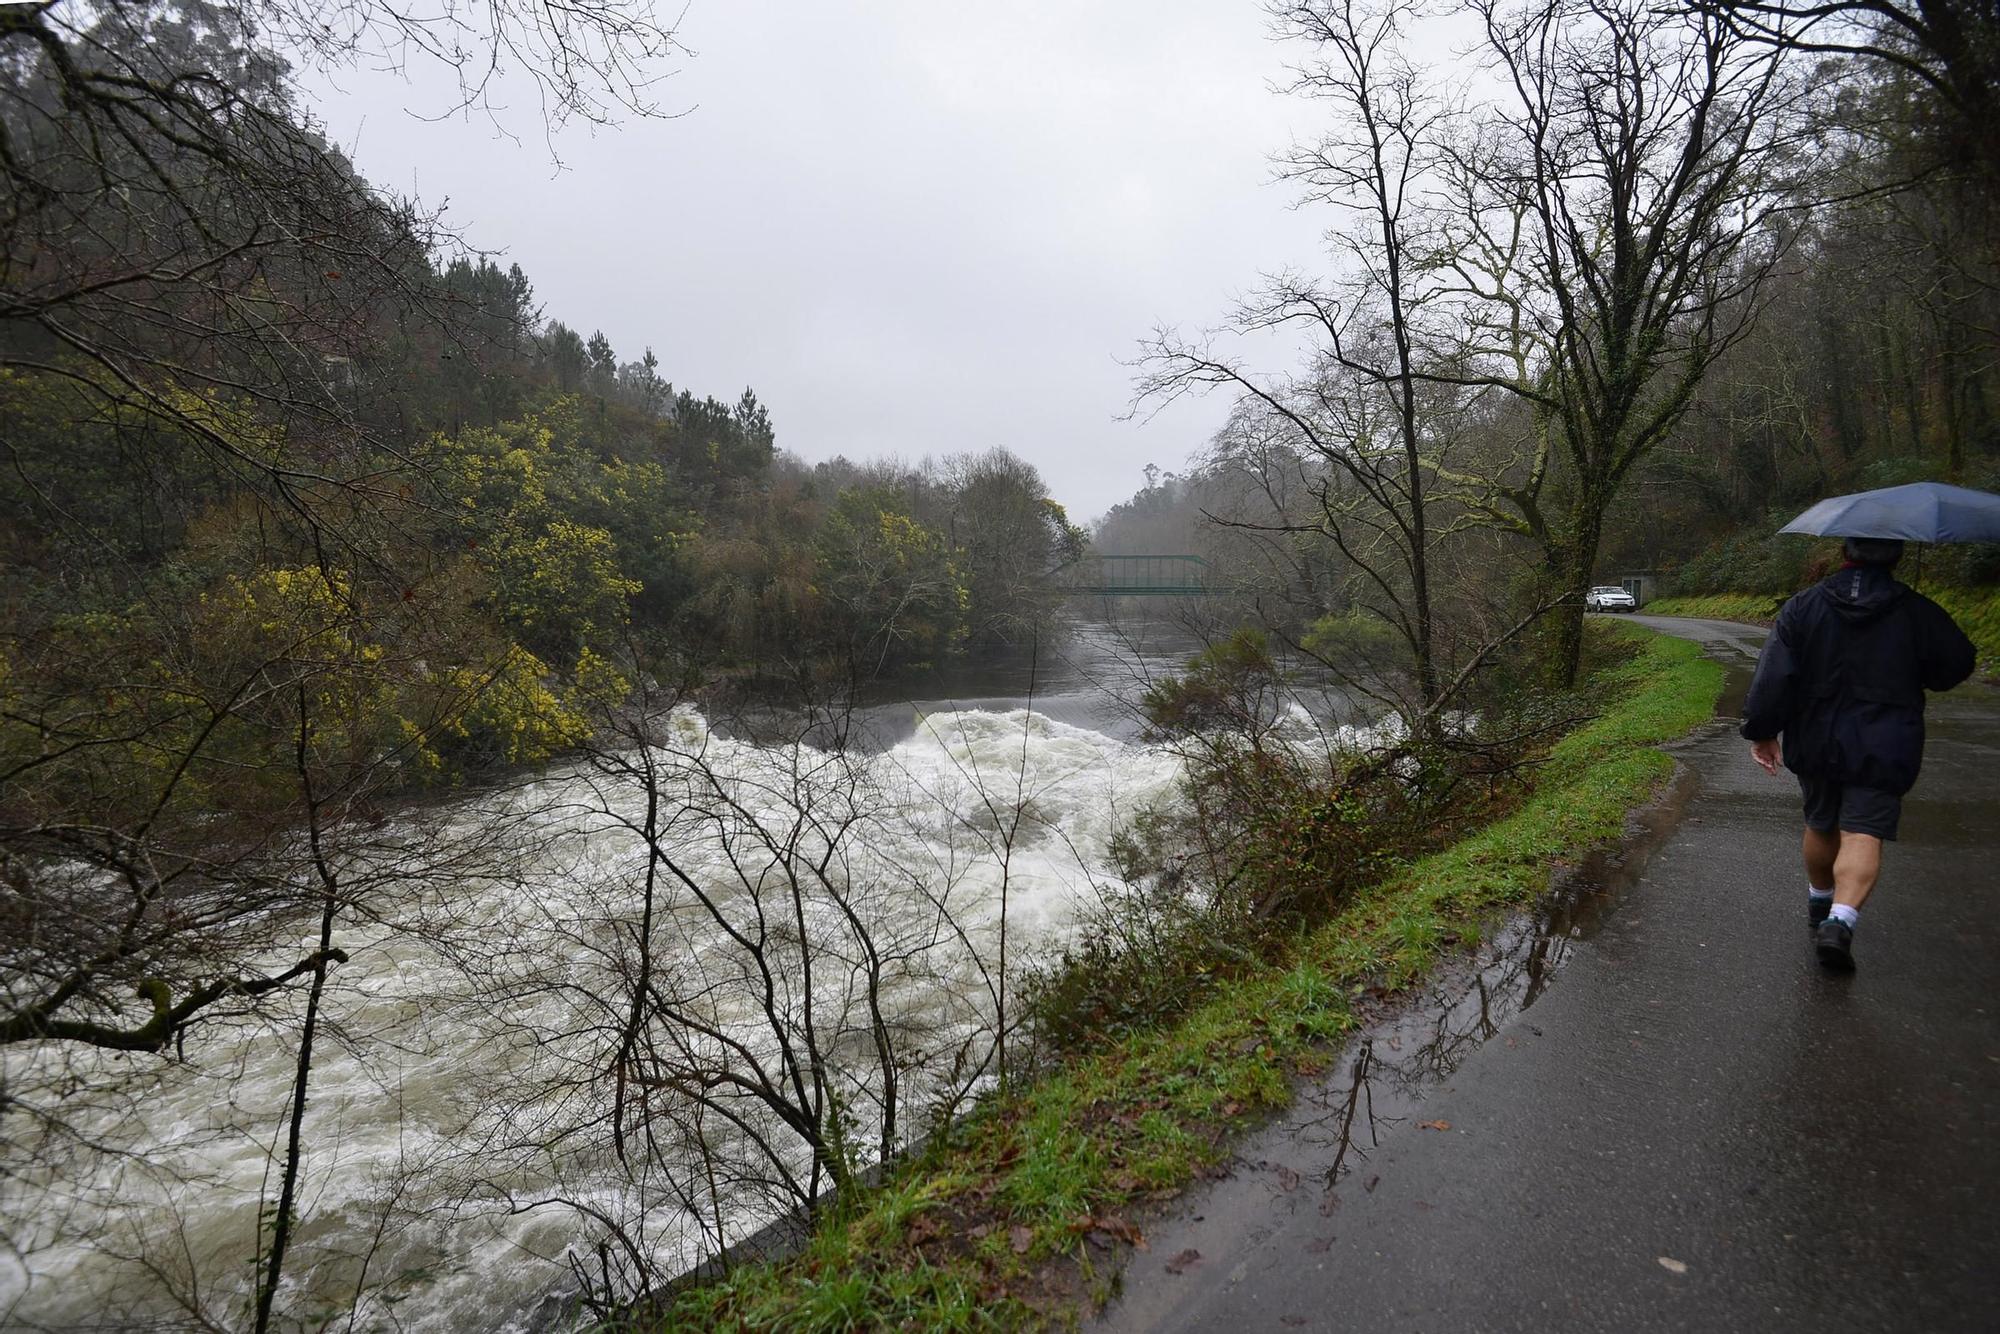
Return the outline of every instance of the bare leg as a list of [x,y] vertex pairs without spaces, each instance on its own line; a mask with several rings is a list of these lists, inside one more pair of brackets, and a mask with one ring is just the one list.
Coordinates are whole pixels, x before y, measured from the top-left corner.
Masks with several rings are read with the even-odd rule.
[[1877,836],[1849,831],[1837,835],[1838,852],[1835,860],[1833,877],[1836,903],[1859,909],[1870,895],[1879,875],[1883,841]]
[[1802,845],[1803,860],[1810,885],[1816,890],[1832,890],[1836,882],[1836,859],[1842,847],[1842,835],[1838,830],[1824,834],[1809,827],[1804,830]]

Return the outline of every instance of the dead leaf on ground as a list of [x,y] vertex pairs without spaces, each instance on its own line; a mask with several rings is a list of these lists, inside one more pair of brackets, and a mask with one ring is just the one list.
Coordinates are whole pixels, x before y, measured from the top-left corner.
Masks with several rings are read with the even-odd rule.
[[1027,1225],[1017,1224],[1009,1228],[1009,1237],[1011,1249],[1017,1254],[1024,1254],[1031,1248],[1034,1238],[1033,1229]]
[[1316,1254],[1324,1254],[1332,1247],[1336,1238],[1330,1235],[1322,1238],[1315,1238],[1308,1242],[1306,1248],[1308,1252]]
[[1094,1231],[1101,1232],[1117,1240],[1122,1241],[1139,1250],[1146,1250],[1148,1246],[1141,1230],[1123,1218],[1115,1216],[1099,1216],[1090,1220],[1090,1225]]
[[1221,1114],[1226,1117],[1234,1117],[1242,1110],[1240,1102],[1230,1101],[1224,1104],[1221,1108]]
[[1446,1119],[1421,1121],[1418,1128],[1442,1132],[1451,1130],[1451,1123]]
[[1275,1169],[1281,1189],[1288,1193],[1293,1191],[1297,1188],[1300,1178],[1298,1172],[1283,1164],[1278,1164]]
[[975,1240],[982,1239],[990,1234],[993,1229],[993,1224],[989,1222],[979,1224],[969,1230],[968,1235]]
[[1660,1255],[1658,1262],[1662,1267],[1677,1275],[1685,1275],[1688,1271],[1689,1267],[1684,1261]]
[[1364,1185],[1364,1190],[1369,1193],[1373,1193],[1380,1181],[1379,1175],[1375,1175],[1370,1177]]
[[1184,1273],[1201,1260],[1201,1253],[1197,1249],[1189,1248],[1180,1252],[1165,1264],[1165,1268],[1168,1273],[1179,1275]]

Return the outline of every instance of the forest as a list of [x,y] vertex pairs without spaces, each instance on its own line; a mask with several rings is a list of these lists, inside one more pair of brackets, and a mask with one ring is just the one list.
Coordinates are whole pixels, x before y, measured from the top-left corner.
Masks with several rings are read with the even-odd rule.
[[[1219,394],[1227,424],[1086,531],[1005,442],[919,462],[800,458],[758,393],[676,385],[673,369],[543,309],[529,275],[363,175],[313,122],[296,73],[390,46],[443,62],[475,107],[492,68],[518,68],[553,122],[653,114],[643,70],[680,52],[672,24],[642,4],[312,8],[295,0],[57,0],[0,7],[0,920],[0,1245],[22,1275],[47,1255],[101,1249],[169,1294],[181,1328],[307,1328],[358,1311],[375,1320],[472,1253],[461,1213],[569,1276],[568,1300],[610,1316],[765,1220],[819,1204],[1066,1042],[1047,1004],[1104,1005],[1162,982],[1131,949],[1018,986],[1008,936],[1031,841],[1098,891],[1228,904],[1265,942],[1451,830],[1476,788],[1495,811],[1588,704],[1586,587],[1643,573],[1671,592],[1784,595],[1830,567],[1829,546],[1772,534],[1821,495],[1925,478],[2000,489],[2000,16],[1992,3],[1301,0],[1265,12],[1314,133],[1274,152],[1278,179],[1327,221],[1325,271],[1273,273],[1213,325],[1134,330],[1134,411]],[[1187,622],[1211,641],[1181,675],[1142,692],[1153,751],[964,712],[899,771],[837,745],[859,692],[954,664],[1030,659],[1065,634],[1064,572],[1093,553],[1202,552],[1221,593]],[[316,1080],[338,1058],[361,1105],[396,1102],[446,1046],[476,1070],[439,1097],[456,1121],[377,1177],[318,1169]],[[151,1099],[213,1077],[230,1112],[194,1140],[252,1146],[265,1175],[208,1243],[183,1196],[208,1170],[151,1161],[141,1128]],[[1372,748],[1300,765],[1274,740],[1281,657],[1369,702]],[[1058,806],[1083,768],[1033,774],[1030,741],[1108,765],[1155,803],[1101,829]],[[2000,581],[2000,549],[1966,546],[1925,561],[1925,581],[1983,591]],[[1470,85],[1416,38],[1444,11],[1482,73]],[[391,976],[431,988],[388,1019],[364,1005]],[[732,710],[790,734],[755,746],[712,722]],[[1274,332],[1302,349],[1295,365],[1258,363]]]

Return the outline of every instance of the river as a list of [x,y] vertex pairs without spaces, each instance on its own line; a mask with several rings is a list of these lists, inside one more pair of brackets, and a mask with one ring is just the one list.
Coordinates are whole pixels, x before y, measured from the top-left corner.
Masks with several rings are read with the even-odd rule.
[[[608,1235],[658,1275],[698,1259],[774,1216],[784,1192],[758,1187],[749,1129],[693,1121],[660,1090],[660,1124],[700,1134],[738,1174],[720,1186],[668,1149],[640,1168],[612,1149],[604,1055],[620,1022],[649,857],[632,830],[644,801],[614,774],[559,766],[530,780],[450,804],[394,837],[434,858],[341,922],[325,1010],[333,1029],[310,1085],[300,1226],[279,1300],[287,1325],[425,1331],[545,1328],[560,1305],[578,1238]],[[1087,898],[1114,881],[1111,840],[1147,807],[1172,800],[1181,759],[1143,741],[1134,703],[1145,680],[1181,664],[1193,643],[1168,625],[1084,625],[1047,654],[866,697],[847,752],[771,745],[682,709],[659,756],[670,822],[663,835],[688,880],[658,887],[648,960],[663,990],[763,1061],[774,1059],[769,1025],[760,1028],[752,962],[728,921],[766,923],[763,904],[776,875],[814,868],[821,892],[796,918],[828,959],[817,981],[776,980],[782,1009],[817,1000],[832,1050],[853,1054],[856,1073],[834,1080],[859,1136],[881,1124],[881,1080],[871,1074],[854,922],[883,950],[881,1025],[898,1043],[900,1142],[922,1131],[926,1110],[982,1088],[998,996],[993,967],[1004,901],[1011,964],[1057,941]],[[282,1004],[208,1029],[176,1059],[65,1052],[7,1056],[5,1089],[59,1113],[66,1133],[36,1129],[14,1112],[0,1148],[16,1166],[0,1174],[0,1323],[8,1327],[241,1328],[255,1282],[260,1210],[274,1194],[298,1015]],[[648,1032],[654,1070],[692,1056],[673,1034]],[[768,947],[784,974],[806,957],[780,925]],[[801,1170],[798,1152],[765,1159],[763,1175]]]

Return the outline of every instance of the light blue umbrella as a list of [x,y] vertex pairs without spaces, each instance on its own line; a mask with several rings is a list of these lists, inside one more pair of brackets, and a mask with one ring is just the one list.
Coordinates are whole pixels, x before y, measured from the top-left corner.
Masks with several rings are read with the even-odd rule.
[[1922,482],[1829,498],[1819,502],[1781,529],[1782,533],[1893,539],[1921,542],[2000,542],[2000,495],[1934,482]]

